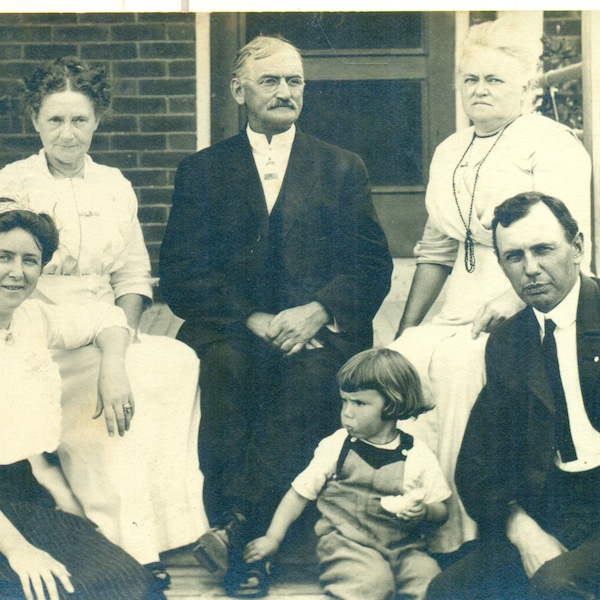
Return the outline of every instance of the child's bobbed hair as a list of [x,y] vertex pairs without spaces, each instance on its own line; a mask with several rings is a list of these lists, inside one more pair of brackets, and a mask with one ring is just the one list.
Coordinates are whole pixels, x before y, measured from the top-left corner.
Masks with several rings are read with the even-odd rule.
[[347,393],[369,390],[376,390],[385,400],[382,415],[383,420],[402,420],[417,416],[432,409],[433,405],[428,404],[424,398],[419,375],[413,366],[401,353],[385,348],[374,348],[359,353],[350,358],[341,368],[337,374],[337,380],[340,390]]

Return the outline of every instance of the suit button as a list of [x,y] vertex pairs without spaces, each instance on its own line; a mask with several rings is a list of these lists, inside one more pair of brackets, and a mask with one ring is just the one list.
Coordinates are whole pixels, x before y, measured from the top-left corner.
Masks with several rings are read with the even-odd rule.
[[600,357],[598,356],[594,356],[594,359],[593,359],[595,363],[596,363],[600,362]]

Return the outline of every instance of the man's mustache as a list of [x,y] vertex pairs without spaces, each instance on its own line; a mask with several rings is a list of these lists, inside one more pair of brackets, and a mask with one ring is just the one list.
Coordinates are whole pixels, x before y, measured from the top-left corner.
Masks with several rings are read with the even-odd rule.
[[268,105],[268,109],[278,108],[281,107],[294,109],[295,105],[292,101],[283,99],[275,99]]

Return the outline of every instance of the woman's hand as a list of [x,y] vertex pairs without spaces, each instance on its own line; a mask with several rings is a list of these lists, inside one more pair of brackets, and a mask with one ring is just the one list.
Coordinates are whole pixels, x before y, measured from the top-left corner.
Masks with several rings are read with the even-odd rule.
[[98,384],[98,397],[96,411],[92,418],[97,419],[103,412],[109,436],[114,436],[115,430],[115,424],[120,436],[124,436],[125,432],[129,430],[135,411],[135,404],[128,377],[125,368],[123,358],[119,356],[103,356],[100,365]]
[[122,327],[115,326],[102,330],[96,338],[96,342],[102,353],[99,372],[98,385],[98,397],[94,420],[104,412],[107,429],[110,436],[114,436],[115,428],[115,421],[120,437],[129,429],[135,410],[135,405],[129,381],[125,367],[125,358],[130,336],[128,330]]
[[477,339],[482,332],[489,332],[499,324],[515,314],[525,306],[524,302],[518,297],[512,288],[507,290],[502,295],[498,296],[480,308],[474,319],[472,329],[472,339]]
[[65,566],[46,552],[23,540],[23,543],[13,547],[7,557],[10,566],[19,577],[26,600],[46,600],[45,587],[49,600],[60,600],[56,583],[57,579],[67,592],[71,594],[75,591],[70,578],[70,574]]
[[264,559],[276,553],[280,545],[278,541],[266,535],[255,539],[246,545],[244,552],[244,559],[246,563],[253,563]]
[[59,596],[56,583],[56,578],[69,594],[75,591],[70,579],[70,574],[65,566],[46,552],[34,546],[27,540],[4,514],[0,510],[0,551],[6,558],[10,566],[19,577],[26,600],[46,600],[44,586],[50,600],[59,600]]

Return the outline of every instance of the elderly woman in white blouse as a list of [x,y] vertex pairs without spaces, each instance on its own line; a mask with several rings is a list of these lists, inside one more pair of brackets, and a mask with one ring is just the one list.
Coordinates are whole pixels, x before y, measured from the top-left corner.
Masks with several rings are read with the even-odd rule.
[[[207,526],[202,504],[202,484],[197,455],[197,435],[199,419],[198,381],[199,361],[192,350],[180,342],[166,337],[138,335],[128,352],[132,384],[136,390],[134,419],[128,431],[109,418],[99,419],[104,407],[95,387],[101,358],[94,347],[54,353],[63,377],[63,431],[58,453],[68,481],[87,515],[109,539],[123,547],[168,586],[168,576],[158,559],[160,552],[194,542]],[[130,326],[136,331],[143,311],[151,302],[152,294],[149,258],[137,217],[137,201],[131,185],[117,169],[95,163],[87,153],[100,118],[108,107],[110,96],[104,69],[92,69],[74,58],[62,58],[38,68],[26,82],[25,104],[43,146],[39,153],[4,167],[0,173],[0,189],[36,211],[52,215],[60,232],[60,245],[40,279],[36,295],[49,303],[100,301],[123,308]]]

